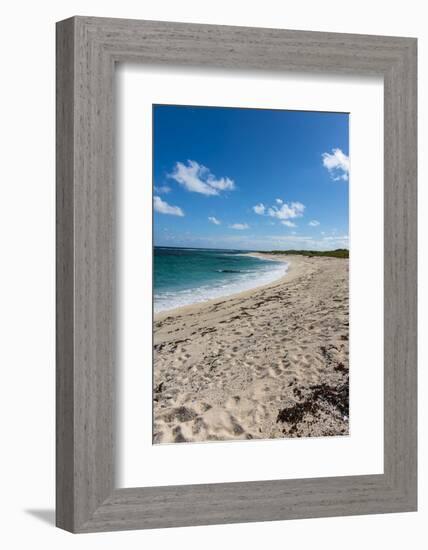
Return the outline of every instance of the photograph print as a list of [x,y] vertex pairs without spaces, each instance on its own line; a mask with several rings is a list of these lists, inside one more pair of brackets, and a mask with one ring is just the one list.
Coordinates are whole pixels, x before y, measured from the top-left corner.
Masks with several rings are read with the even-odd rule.
[[344,436],[349,435],[349,178],[349,113],[167,105],[155,104],[153,108],[153,444]]

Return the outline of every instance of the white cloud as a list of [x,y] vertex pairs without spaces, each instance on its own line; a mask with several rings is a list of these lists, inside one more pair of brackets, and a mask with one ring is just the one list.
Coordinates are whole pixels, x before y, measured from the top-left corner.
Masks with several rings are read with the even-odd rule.
[[338,236],[334,235],[329,235],[331,236],[324,236],[323,239],[325,241],[347,241],[349,240],[349,236],[347,235]]
[[244,230],[249,228],[249,225],[245,223],[236,223],[229,226],[231,229],[240,230]]
[[267,208],[262,202],[252,207],[253,211],[257,214],[262,215],[266,214],[271,217],[278,219],[285,225],[293,228],[295,224],[291,222],[287,222],[287,220],[302,217],[306,206],[299,202],[285,203],[282,199],[278,198],[274,201],[278,204]]
[[154,191],[159,194],[165,194],[170,192],[171,190],[171,188],[169,186],[165,185],[161,186],[154,186]]
[[322,156],[323,161],[323,165],[328,171],[330,175],[334,181],[342,180],[347,181],[349,172],[349,157],[345,154],[338,148],[334,148],[336,149],[332,149],[332,153],[323,153]]
[[287,235],[269,236],[265,237],[266,243],[264,244],[260,241],[260,249],[272,246],[276,242],[276,246],[280,246],[282,248],[297,248],[319,250],[329,250],[339,248],[349,248],[349,239],[348,235],[332,236],[326,236],[319,238],[314,238],[309,236],[293,234],[291,231],[291,235]]
[[208,168],[193,160],[189,160],[187,165],[177,162],[172,173],[168,176],[183,186],[187,191],[199,193],[209,196],[219,195],[223,191],[235,190],[235,185],[233,180],[227,177],[223,177],[218,179],[212,174]]
[[182,217],[184,214],[183,210],[179,207],[170,205],[166,202],[162,200],[159,196],[154,196],[153,200],[154,210],[159,213],[173,215]]
[[319,226],[320,224],[320,222],[316,220],[311,220],[308,225],[314,227]]
[[255,213],[259,215],[263,215],[265,212],[265,207],[263,203],[261,203],[252,207]]
[[282,220],[292,219],[302,217],[306,206],[299,202],[293,202],[290,204],[284,202],[280,207],[273,206],[268,209],[268,215],[275,218]]
[[213,216],[209,216],[211,217],[208,217],[208,220],[212,223],[216,225],[220,225],[221,223],[218,219]]
[[289,227],[296,227],[296,224],[292,222],[289,220],[282,220],[281,223],[282,224]]

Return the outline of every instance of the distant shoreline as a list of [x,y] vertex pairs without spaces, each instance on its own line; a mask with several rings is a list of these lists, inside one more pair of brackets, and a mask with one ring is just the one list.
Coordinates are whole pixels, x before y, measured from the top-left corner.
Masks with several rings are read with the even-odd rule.
[[311,257],[330,257],[348,259],[349,257],[349,249],[337,249],[333,250],[322,251],[312,250],[275,250],[268,252],[259,251],[260,254],[268,254],[271,256],[290,256],[288,255]]
[[231,248],[192,247],[176,246],[154,245],[154,248],[164,249],[191,250],[198,250],[202,251],[206,250],[213,251],[222,251],[255,254],[285,255],[299,255],[311,257],[313,256],[328,257],[338,257],[349,258],[349,249],[319,250],[308,250],[298,249],[261,251],[259,250],[251,250]]

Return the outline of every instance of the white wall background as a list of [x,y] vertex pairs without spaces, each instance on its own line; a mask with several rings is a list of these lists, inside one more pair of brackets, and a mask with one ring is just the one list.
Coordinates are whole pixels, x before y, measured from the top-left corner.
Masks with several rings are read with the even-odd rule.
[[[0,361],[2,377],[0,388],[1,487],[0,492],[0,542],[4,548],[37,547],[46,550],[61,548],[182,548],[285,547],[342,549],[423,547],[428,519],[428,487],[426,469],[420,467],[420,512],[406,514],[174,529],[143,532],[112,533],[74,536],[53,528],[54,484],[54,92],[54,22],[74,14],[314,30],[414,36],[419,38],[419,130],[420,232],[420,281],[427,280],[428,274],[423,235],[427,233],[427,217],[422,215],[427,205],[427,156],[428,88],[428,29],[425,22],[424,3],[417,0],[403,2],[355,0],[338,0],[288,2],[235,0],[200,1],[196,0],[147,0],[140,2],[129,0],[70,0],[66,2],[43,0],[37,2],[16,0],[4,4],[1,13],[0,149],[1,153],[0,200]],[[427,389],[428,374],[422,367],[427,363],[427,350],[420,347],[420,465],[428,463],[427,429],[428,404],[423,397]],[[426,286],[420,286],[420,335],[427,333],[427,316],[423,306],[427,301]]]

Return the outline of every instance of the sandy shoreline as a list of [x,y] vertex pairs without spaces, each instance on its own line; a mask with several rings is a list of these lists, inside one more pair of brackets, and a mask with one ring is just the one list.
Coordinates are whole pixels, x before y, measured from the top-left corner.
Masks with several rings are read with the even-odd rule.
[[[269,284],[233,295],[156,314],[154,320],[154,443],[171,442],[337,435],[348,434],[348,260],[322,257],[283,256],[289,265],[287,274]],[[259,254],[262,258],[279,260],[278,256]]]
[[286,280],[284,279],[290,280],[301,272],[300,271],[303,266],[299,261],[302,258],[298,256],[293,257],[294,261],[291,264],[289,259],[279,257],[274,255],[254,252],[256,253],[247,253],[246,255],[279,262],[285,262],[288,264],[287,273],[271,282],[257,286],[248,290],[244,290],[236,293],[191,304],[154,313],[154,321],[160,321],[172,315],[181,315],[187,312],[193,312],[201,307],[204,308],[205,306],[214,305],[219,302],[223,302],[226,300],[237,298],[244,298],[249,296],[259,289],[270,287]]

